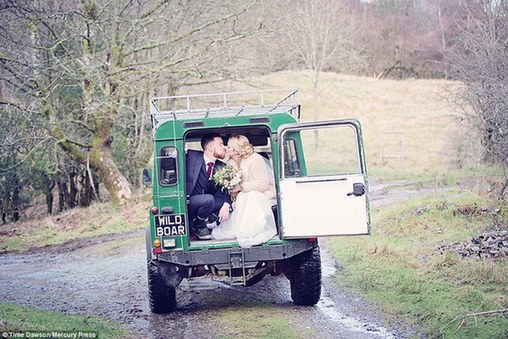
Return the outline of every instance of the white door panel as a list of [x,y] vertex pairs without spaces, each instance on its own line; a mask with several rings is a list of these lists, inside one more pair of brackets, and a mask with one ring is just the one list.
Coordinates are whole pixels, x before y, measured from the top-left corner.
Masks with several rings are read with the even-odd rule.
[[317,180],[313,178],[294,178],[285,180],[280,183],[282,193],[281,198],[281,212],[283,216],[283,232],[285,238],[294,238],[324,236],[368,234],[366,206],[366,195],[360,196],[349,195],[353,190],[353,183],[364,183],[363,175],[351,175],[332,178],[328,177]]
[[280,175],[279,186],[279,209],[283,238],[309,238],[321,236],[350,235],[365,235],[370,233],[369,200],[360,123],[355,120],[336,120],[330,121],[284,125],[278,130]]

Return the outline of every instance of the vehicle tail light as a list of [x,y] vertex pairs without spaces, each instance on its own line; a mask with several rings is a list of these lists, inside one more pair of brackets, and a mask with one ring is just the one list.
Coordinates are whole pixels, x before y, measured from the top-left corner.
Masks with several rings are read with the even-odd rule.
[[153,206],[151,209],[151,213],[155,215],[158,214],[159,211],[157,206]]
[[156,241],[155,239],[153,243],[154,247],[155,247],[159,248],[161,245],[161,241],[158,239],[156,239]]

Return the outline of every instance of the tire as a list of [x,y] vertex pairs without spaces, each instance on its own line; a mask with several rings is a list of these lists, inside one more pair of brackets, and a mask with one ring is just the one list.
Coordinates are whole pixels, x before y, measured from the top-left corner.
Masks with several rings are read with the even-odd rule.
[[147,264],[148,281],[149,303],[150,308],[153,313],[161,314],[173,312],[176,308],[176,287],[171,287],[166,284],[164,279],[159,272],[157,265],[150,260],[149,260]]
[[311,306],[315,305],[319,301],[321,293],[321,264],[319,247],[317,247],[312,250],[305,253],[297,257],[293,262],[294,268],[290,278],[291,294],[294,303],[298,305]]

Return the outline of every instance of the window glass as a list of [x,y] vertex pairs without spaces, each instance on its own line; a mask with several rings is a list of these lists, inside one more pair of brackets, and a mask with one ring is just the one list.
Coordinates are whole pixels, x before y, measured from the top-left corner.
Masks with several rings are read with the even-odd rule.
[[261,155],[262,156],[269,161],[271,167],[272,166],[273,167],[272,161],[273,156],[272,155],[271,141],[269,137],[267,137],[265,142],[262,142],[267,145],[258,146],[254,146],[254,151]]
[[300,176],[301,172],[300,167],[298,161],[296,146],[296,142],[294,139],[286,138],[284,140],[284,177],[296,177]]
[[[339,125],[337,126],[324,126],[319,128],[303,129],[297,132],[293,131],[288,132],[284,137],[285,155],[285,176],[296,176],[291,174],[297,171],[300,176],[300,168],[296,169],[299,160],[302,163],[298,166],[304,166],[305,170],[306,176],[321,176],[343,174],[356,174],[361,173],[361,169],[357,141],[356,130],[349,125]],[[297,133],[302,146],[301,149],[296,148],[295,140],[289,138]],[[300,151],[303,150],[303,155],[293,154],[292,152]],[[292,163],[298,158],[295,165]]]
[[177,157],[178,153],[176,148],[172,146],[161,147],[158,159],[159,159],[159,182],[161,186],[171,186],[176,184],[178,180],[177,177]]

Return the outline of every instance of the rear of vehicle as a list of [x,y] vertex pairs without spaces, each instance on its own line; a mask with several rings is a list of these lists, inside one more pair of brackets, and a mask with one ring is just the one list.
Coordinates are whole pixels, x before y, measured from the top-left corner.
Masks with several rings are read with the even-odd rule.
[[[184,278],[190,283],[204,279],[235,285],[251,286],[267,275],[284,274],[290,281],[292,298],[296,304],[313,305],[319,300],[321,288],[321,270],[319,249],[317,237],[337,235],[360,235],[369,233],[368,199],[366,194],[367,182],[360,124],[354,120],[340,120],[312,123],[298,123],[300,112],[298,90],[282,95],[278,92],[250,92],[156,98],[151,100],[154,146],[154,164],[153,179],[146,170],[146,180],[153,183],[153,203],[146,238],[150,307],[154,313],[170,312],[176,308],[176,288]],[[254,147],[255,151],[267,158],[273,169],[277,192],[272,208],[277,226],[277,236],[258,246],[242,249],[235,240],[200,240],[190,233],[187,206],[189,192],[185,192],[185,152],[189,149],[200,149],[199,141],[205,133],[219,133],[226,143],[229,136],[240,134],[245,135]]]

